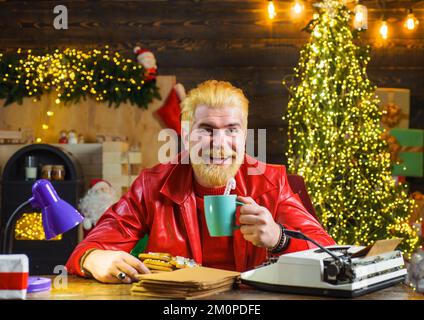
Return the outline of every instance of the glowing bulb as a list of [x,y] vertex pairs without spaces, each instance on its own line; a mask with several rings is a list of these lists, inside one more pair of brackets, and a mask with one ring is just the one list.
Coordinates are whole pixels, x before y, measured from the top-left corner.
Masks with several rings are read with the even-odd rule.
[[46,124],[42,124],[42,129],[44,130],[46,130],[50,127]]
[[419,23],[418,19],[415,16],[412,12],[412,9],[410,9],[405,22],[404,26],[407,30],[411,30],[411,31],[415,29],[415,28]]
[[303,4],[299,1],[295,1],[294,5],[292,7],[292,11],[293,11],[295,15],[300,15],[302,12],[304,8]]
[[42,139],[41,138],[37,138],[36,141],[37,143],[41,143],[42,141]]
[[388,37],[388,26],[386,21],[382,21],[379,31],[379,32],[383,39],[387,39]]
[[272,0],[268,0],[268,4],[267,8],[269,20],[270,18],[271,20],[275,18],[276,14],[276,12],[275,7]]
[[367,16],[367,10],[366,6],[362,5],[356,5],[354,9],[355,16],[354,19],[354,28],[358,30],[365,29],[367,29],[368,25],[367,24],[368,17]]
[[56,104],[60,104],[60,100],[58,97],[55,101]]
[[48,115],[50,117],[54,115],[54,112],[52,111],[47,111],[46,115],[47,113],[47,117]]

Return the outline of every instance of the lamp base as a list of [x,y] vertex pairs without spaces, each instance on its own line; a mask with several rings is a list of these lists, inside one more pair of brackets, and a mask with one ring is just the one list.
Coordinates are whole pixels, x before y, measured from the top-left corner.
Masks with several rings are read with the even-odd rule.
[[37,292],[48,291],[51,289],[51,279],[47,278],[33,276],[29,276],[28,282],[27,293]]

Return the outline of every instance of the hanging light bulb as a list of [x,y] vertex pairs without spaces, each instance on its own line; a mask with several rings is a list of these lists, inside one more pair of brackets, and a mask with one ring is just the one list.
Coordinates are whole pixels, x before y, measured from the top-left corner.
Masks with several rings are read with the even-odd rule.
[[267,8],[269,20],[270,18],[271,20],[275,18],[276,14],[276,12],[274,4],[272,0],[268,0],[268,4]]
[[419,23],[418,19],[415,16],[412,11],[412,9],[409,9],[408,12],[408,14],[405,21],[404,27],[409,30],[414,30],[415,28]]
[[50,117],[54,115],[54,112],[52,111],[47,111],[46,113],[48,117]]
[[37,143],[41,143],[42,141],[42,139],[41,138],[37,138],[36,141]]
[[360,30],[367,29],[368,25],[367,8],[366,6],[358,4],[358,5],[355,6],[354,11],[355,14],[354,19],[354,28],[358,30]]
[[44,130],[46,130],[50,127],[46,124],[42,124],[42,129]]
[[304,9],[304,6],[302,2],[297,0],[296,0],[291,9],[294,14],[297,15],[297,16],[301,14]]
[[388,37],[388,25],[386,21],[384,20],[383,20],[380,26],[379,32],[383,39],[387,39]]

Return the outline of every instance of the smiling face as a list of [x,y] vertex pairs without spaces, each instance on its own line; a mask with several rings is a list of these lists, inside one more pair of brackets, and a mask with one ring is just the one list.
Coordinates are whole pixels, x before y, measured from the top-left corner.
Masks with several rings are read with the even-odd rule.
[[230,178],[234,177],[244,159],[245,142],[247,133],[248,107],[249,103],[242,90],[225,81],[207,80],[191,90],[182,102],[181,118],[182,122],[182,135],[185,148],[190,154],[190,162],[193,168],[196,181],[206,187],[213,187],[224,186]]
[[226,106],[219,108],[212,108],[205,105],[199,105],[195,110],[190,132],[190,134],[184,134],[184,140],[190,152],[190,161],[194,171],[195,177],[198,182],[206,187],[213,187],[224,186],[230,178],[235,176],[243,160],[244,156],[246,136],[246,126],[242,109],[234,106]]
[[157,68],[155,56],[150,52],[144,52],[137,57],[138,62],[146,69]]

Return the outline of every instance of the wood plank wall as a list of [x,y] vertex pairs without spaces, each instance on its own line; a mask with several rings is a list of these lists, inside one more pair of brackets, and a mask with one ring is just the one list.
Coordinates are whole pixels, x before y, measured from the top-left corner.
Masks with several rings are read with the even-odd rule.
[[[250,0],[196,0],[96,1],[12,1],[2,0],[0,4],[0,51],[21,48],[74,47],[85,48],[101,47],[107,44],[113,49],[132,57],[132,49],[136,44],[149,48],[156,54],[161,75],[176,75],[178,81],[184,84],[187,89],[193,88],[197,83],[210,78],[227,80],[242,88],[252,103],[249,121],[250,128],[267,128],[267,162],[284,163],[285,130],[286,126],[281,117],[287,105],[288,95],[281,82],[284,76],[290,74],[297,63],[301,46],[308,40],[308,34],[301,30],[313,13],[309,8],[306,13],[308,18],[293,22],[288,13],[290,2],[275,0],[278,16],[272,24],[267,21],[265,13],[266,1]],[[389,40],[383,43],[378,39],[377,28],[382,12],[377,1],[364,1],[369,8],[369,29],[363,37],[363,42],[373,45],[372,58],[369,68],[369,76],[378,86],[411,88],[411,128],[424,128],[424,1],[384,1],[386,14],[391,24]],[[69,30],[54,30],[53,25],[53,7],[58,4],[63,4],[68,8]],[[415,33],[408,33],[400,26],[410,4],[421,23]]]

